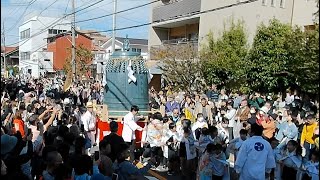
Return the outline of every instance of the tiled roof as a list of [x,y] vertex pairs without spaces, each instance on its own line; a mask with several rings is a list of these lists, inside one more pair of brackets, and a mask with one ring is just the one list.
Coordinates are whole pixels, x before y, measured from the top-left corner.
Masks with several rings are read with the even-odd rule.
[[1,46],[1,53],[3,53],[5,49],[5,53],[9,53],[17,49],[19,47],[9,47],[5,46],[7,47]]
[[[141,45],[148,45],[148,40],[146,39],[140,39],[128,38],[128,39],[130,43],[130,44]],[[116,37],[116,40],[120,41],[122,44],[126,38],[120,37]]]

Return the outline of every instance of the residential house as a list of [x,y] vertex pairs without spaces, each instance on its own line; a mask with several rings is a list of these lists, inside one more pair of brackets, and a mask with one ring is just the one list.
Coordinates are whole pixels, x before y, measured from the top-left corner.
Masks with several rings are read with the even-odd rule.
[[22,23],[19,27],[19,68],[22,72],[31,74],[31,76],[38,78],[40,74],[51,73],[55,73],[53,66],[53,53],[47,51],[47,38],[59,34],[64,33],[71,30],[71,21],[66,18],[58,18],[48,17],[36,16],[29,19]]
[[200,48],[199,43],[206,43],[206,37],[211,30],[215,37],[220,36],[224,28],[228,28],[228,24],[232,19],[235,21],[240,20],[244,21],[249,43],[252,43],[258,26],[262,23],[267,24],[271,19],[276,18],[282,22],[310,29],[314,22],[314,14],[319,8],[317,3],[313,0],[258,0],[254,1],[242,0],[163,0],[153,4],[151,14],[152,24],[149,29],[149,44],[150,60],[162,61],[152,54],[154,49],[163,48],[164,45],[177,46],[188,43],[192,45],[197,51]]
[[18,67],[19,65],[19,48],[17,47],[7,47],[1,46],[1,73],[3,74],[5,72],[4,67],[4,55],[6,59],[6,67],[9,68]]
[[106,43],[110,38],[105,35],[102,34],[97,32],[94,30],[77,30],[80,32],[91,38],[92,38],[93,47],[92,52],[94,56],[94,58],[92,64],[92,68],[95,69],[96,79],[100,79],[101,81],[103,75],[106,62],[105,56],[106,52],[106,49],[102,48],[102,45]]
[[[47,51],[52,53],[53,55],[53,66],[54,70],[62,74],[63,74],[64,67],[67,58],[71,58],[72,39],[70,30],[69,31],[62,34],[59,34],[55,36],[53,36],[47,39],[48,43],[47,47]],[[75,40],[76,48],[78,48],[81,46],[91,51],[93,49],[92,38],[80,32],[76,31],[76,36]],[[90,64],[92,63],[91,61]]]
[[[136,52],[140,52],[142,57],[147,60],[148,56],[148,40],[146,39],[140,39],[128,38],[130,45],[131,51]],[[112,50],[112,38],[110,38],[107,42],[102,45],[102,47],[106,52],[105,59],[108,59],[111,54],[113,53]],[[116,37],[115,42],[115,51],[120,51],[122,50],[124,41],[127,38],[120,37]]]
[[[215,36],[219,36],[224,29],[228,27],[228,23],[232,20],[243,20],[248,34],[248,39],[249,43],[252,43],[258,26],[261,22],[267,24],[269,20],[275,18],[281,21],[281,22],[302,27],[312,25],[314,18],[314,14],[318,9],[318,4],[313,0],[258,0],[254,1],[242,0],[163,0],[153,4],[151,16],[152,22],[149,31],[149,48],[157,48],[165,44],[177,45],[183,43],[194,43],[198,47],[199,42],[204,43],[207,35],[211,30]],[[152,55],[150,59],[154,59]]]

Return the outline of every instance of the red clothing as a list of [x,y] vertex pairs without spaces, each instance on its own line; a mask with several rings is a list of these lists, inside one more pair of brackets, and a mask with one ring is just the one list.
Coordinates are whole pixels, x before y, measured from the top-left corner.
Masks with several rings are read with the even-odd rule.
[[24,121],[21,119],[14,119],[13,124],[14,124],[13,129],[14,129],[14,133],[16,133],[17,131],[21,131],[20,132],[23,138],[25,136],[24,125]]

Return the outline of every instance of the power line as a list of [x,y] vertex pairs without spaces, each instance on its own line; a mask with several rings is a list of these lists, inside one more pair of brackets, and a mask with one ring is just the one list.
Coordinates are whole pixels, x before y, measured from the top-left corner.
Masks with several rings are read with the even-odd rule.
[[15,25],[19,25],[18,24],[22,19],[29,7],[37,1],[38,0],[31,0],[28,4],[21,16],[20,16],[14,25],[10,27],[8,31],[10,31],[15,27],[17,26]]
[[19,41],[15,43],[13,43],[7,46],[10,46],[23,42],[21,45],[25,44],[27,42],[32,38],[39,35],[44,32],[47,31],[47,27],[48,28],[55,25],[56,24],[61,20],[66,17],[75,13],[77,13],[88,8],[101,2],[105,0],[101,0],[99,1],[94,3],[90,5],[76,11],[65,15],[60,18],[59,18],[55,21],[49,25],[44,28],[43,30],[36,33],[30,36],[28,39]]
[[[177,17],[162,21],[160,22],[167,22],[165,21],[175,20],[187,17],[203,14],[220,10],[225,9],[242,5],[247,4],[249,4],[257,1],[259,0],[246,0],[248,1],[244,1],[232,4],[229,5],[216,8],[203,11],[199,12],[194,12],[190,13]],[[116,28],[115,30],[117,31],[129,29],[141,27],[153,24],[155,22],[148,22],[150,23],[145,23],[137,25],[124,27],[122,28]],[[95,31],[92,33],[109,32],[113,31],[114,30],[110,29],[109,30]]]
[[146,6],[154,3],[159,1],[161,0],[154,0],[154,1],[147,3],[137,6],[130,8],[120,11],[116,12],[117,13],[112,13],[97,17],[83,20],[77,21],[75,22],[77,23],[89,21],[98,19],[110,16],[112,15],[121,13],[132,10]]
[[68,2],[65,9],[65,14],[66,14],[68,7],[68,6],[70,2],[70,0],[68,0]]
[[[77,15],[79,16],[83,14],[87,13],[96,9],[101,9],[101,8],[99,5],[98,7],[88,10]],[[114,1],[112,1],[106,4],[104,4],[105,6],[110,4]]]

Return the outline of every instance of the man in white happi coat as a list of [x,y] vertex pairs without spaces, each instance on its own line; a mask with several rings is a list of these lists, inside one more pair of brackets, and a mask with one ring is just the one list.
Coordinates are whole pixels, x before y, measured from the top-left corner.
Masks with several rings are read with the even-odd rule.
[[235,165],[235,169],[236,173],[240,175],[240,180],[266,180],[266,173],[270,174],[271,170],[276,167],[275,158],[270,143],[263,139],[262,136],[263,128],[256,124],[251,125],[251,135],[252,137],[244,141],[241,147],[236,160]]
[[81,122],[84,126],[84,130],[86,134],[91,141],[91,148],[96,142],[95,143],[96,127],[96,116],[94,115],[93,108],[93,103],[91,102],[87,102],[86,106],[87,110],[81,117]]
[[143,131],[143,128],[138,125],[137,124],[136,122],[141,118],[143,118],[140,116],[136,117],[136,113],[137,114],[139,110],[138,106],[134,105],[133,105],[130,112],[124,116],[122,136],[124,140],[130,147],[130,161],[134,161],[135,140],[136,139],[135,134],[135,132],[136,130]]

